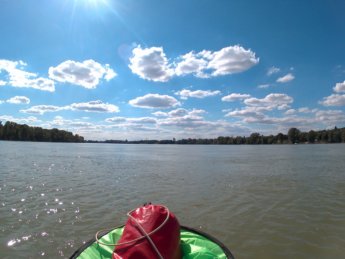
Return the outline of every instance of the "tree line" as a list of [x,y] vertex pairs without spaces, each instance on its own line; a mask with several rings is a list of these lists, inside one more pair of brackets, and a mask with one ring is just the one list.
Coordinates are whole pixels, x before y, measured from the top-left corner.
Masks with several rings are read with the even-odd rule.
[[335,127],[335,128],[327,130],[323,130],[317,131],[311,130],[307,132],[303,132],[296,128],[290,128],[287,134],[279,133],[276,135],[271,135],[265,136],[259,133],[253,133],[249,136],[238,136],[234,137],[230,136],[220,136],[217,138],[191,138],[176,140],[175,139],[169,140],[138,140],[134,141],[122,140],[90,141],[87,142],[98,143],[106,143],[129,144],[212,144],[227,145],[250,144],[303,144],[326,143],[345,143],[345,128],[339,128]]
[[25,141],[53,142],[84,142],[84,138],[78,134],[74,135],[73,133],[63,130],[59,130],[55,128],[51,129],[44,129],[40,127],[35,127],[29,126],[25,124],[18,124],[14,122],[8,121],[4,124],[0,121],[0,140]]
[[[251,134],[250,136],[220,136],[217,138],[191,138],[176,140],[175,138],[171,140],[138,140],[134,141],[122,140],[112,140],[98,141],[88,140],[87,143],[106,143],[129,144],[212,144],[227,145],[250,144],[297,144],[330,143],[345,143],[345,128],[339,128],[335,127],[332,129],[315,131],[311,130],[307,132],[303,132],[296,128],[290,128],[286,134],[280,133],[276,135],[270,135],[266,136],[256,132]],[[56,142],[85,142],[83,137],[64,130],[55,129],[44,129],[40,127],[34,127],[23,124],[18,124],[14,122],[8,121],[4,124],[0,121],[0,140],[29,141]]]

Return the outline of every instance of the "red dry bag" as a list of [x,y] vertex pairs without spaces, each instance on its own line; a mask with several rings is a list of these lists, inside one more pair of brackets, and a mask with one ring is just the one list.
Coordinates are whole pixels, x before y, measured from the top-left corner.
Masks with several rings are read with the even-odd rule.
[[113,259],[153,259],[158,258],[163,259],[181,259],[180,240],[180,225],[173,213],[171,213],[167,207],[160,205],[147,204],[128,213],[129,217],[125,225],[123,233],[115,248],[113,255]]

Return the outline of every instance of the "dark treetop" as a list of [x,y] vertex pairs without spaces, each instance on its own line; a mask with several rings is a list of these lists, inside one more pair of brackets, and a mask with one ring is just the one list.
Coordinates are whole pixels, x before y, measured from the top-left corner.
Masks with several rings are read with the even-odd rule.
[[26,141],[30,141],[53,142],[84,142],[84,138],[76,134],[76,135],[70,132],[62,130],[55,129],[44,129],[40,127],[32,127],[25,124],[16,124],[18,123],[8,121],[3,125],[0,120],[0,140]]
[[226,136],[228,137],[221,136],[217,138],[204,139],[198,138],[200,139],[189,138],[187,139],[175,140],[175,138],[171,140],[138,140],[134,141],[120,140],[92,141],[93,140],[86,141],[92,143],[107,143],[130,144],[294,144],[299,143],[303,144],[324,143],[345,143],[345,128],[338,129],[340,128],[335,127],[334,129],[317,131],[311,130],[308,132],[302,132],[296,128],[290,128],[287,134],[280,133],[276,135],[271,135],[265,136],[258,133],[252,133],[249,137],[241,136],[232,137]]

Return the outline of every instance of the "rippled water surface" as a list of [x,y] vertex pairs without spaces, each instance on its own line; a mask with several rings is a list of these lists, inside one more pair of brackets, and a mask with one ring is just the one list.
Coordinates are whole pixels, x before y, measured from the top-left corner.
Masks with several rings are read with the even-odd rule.
[[84,242],[93,237],[97,230],[122,224],[126,221],[125,213],[147,201],[166,204],[177,216],[182,224],[201,229],[213,235],[225,243],[237,258],[344,258],[345,252],[345,145],[219,146],[143,145],[81,144],[29,143],[17,142],[0,142],[0,258],[55,258],[68,257]]

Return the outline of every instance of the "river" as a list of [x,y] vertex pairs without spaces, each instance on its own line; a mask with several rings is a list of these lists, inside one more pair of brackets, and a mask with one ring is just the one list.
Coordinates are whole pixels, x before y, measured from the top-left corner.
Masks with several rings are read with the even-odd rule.
[[345,144],[321,145],[259,145],[227,146],[205,145],[144,145],[7,142],[0,142],[0,258],[67,258],[84,242],[92,238],[98,230],[124,224],[126,212],[148,201],[167,205],[177,217],[181,224],[200,229],[211,234],[228,246],[236,258],[344,258],[345,252]]

